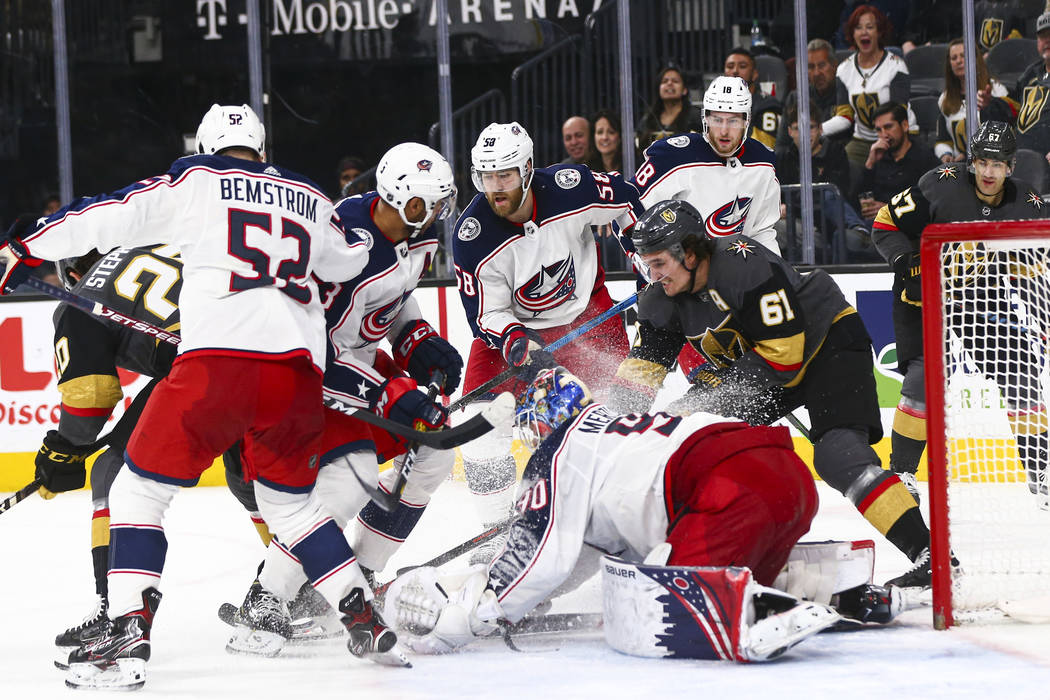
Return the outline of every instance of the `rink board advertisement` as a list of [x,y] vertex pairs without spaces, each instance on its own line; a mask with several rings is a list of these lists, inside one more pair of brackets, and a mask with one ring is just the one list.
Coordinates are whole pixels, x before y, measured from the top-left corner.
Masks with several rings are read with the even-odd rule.
[[[47,430],[57,428],[60,400],[54,372],[52,316],[58,302],[47,300],[5,301],[0,306],[0,492],[16,490],[32,480],[34,456]],[[876,448],[885,463],[888,458],[890,428],[900,389],[900,377],[896,371],[895,349],[891,315],[891,295],[892,273],[834,275],[847,298],[856,305],[873,339],[876,361],[876,374],[886,436]],[[424,316],[442,331],[465,357],[469,350],[471,336],[455,287],[424,287],[414,292]],[[146,383],[144,378],[131,372],[121,372],[121,384],[125,396],[108,424],[110,429],[134,395]],[[675,374],[668,380],[656,403],[672,398],[685,389],[685,379]],[[608,283],[614,299],[627,298],[634,290],[633,282],[617,281]],[[804,438],[796,435],[796,444],[802,458],[811,464],[812,448]],[[202,484],[222,484],[222,471],[212,468],[202,479]],[[810,423],[803,409],[795,412],[804,423]],[[924,464],[919,474],[924,477]]]

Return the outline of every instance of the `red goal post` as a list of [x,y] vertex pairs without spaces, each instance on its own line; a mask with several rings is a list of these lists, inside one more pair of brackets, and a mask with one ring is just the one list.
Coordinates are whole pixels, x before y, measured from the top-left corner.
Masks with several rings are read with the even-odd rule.
[[[995,453],[981,451],[987,447],[973,445],[982,441],[980,430],[965,432],[967,416],[957,417],[970,409],[969,400],[961,407],[956,395],[949,396],[952,381],[958,382],[961,375],[970,382],[981,372],[959,368],[970,363],[981,341],[960,319],[974,319],[973,312],[964,312],[952,321],[950,309],[966,305],[951,302],[963,287],[958,281],[968,277],[979,282],[966,282],[968,298],[972,300],[988,293],[978,286],[982,274],[995,278],[996,265],[1003,265],[1012,251],[1037,251],[1040,260],[1050,261],[1050,221],[1014,221],[1010,222],[968,222],[930,225],[924,230],[920,246],[922,275],[923,333],[927,414],[927,445],[931,542],[933,624],[936,629],[946,629],[959,622],[959,611],[953,598],[960,595],[960,581],[970,562],[976,564],[977,555],[959,551],[965,542],[952,530],[953,500],[962,508],[963,500],[957,496],[960,482],[968,482],[960,488],[971,489],[971,495],[982,491],[974,502],[980,504],[987,492],[989,504],[975,506],[985,509],[990,517],[997,517],[999,490],[1009,487],[1012,498],[1020,490],[1017,477],[1018,454],[1013,446],[998,446]],[[1021,566],[992,564],[988,582],[1008,578],[1020,569],[1023,577],[1031,576],[1031,571]],[[993,383],[984,409],[1000,409],[1005,415],[1007,389],[997,390]],[[984,313],[990,326],[999,325],[990,335],[993,341],[1006,325],[1016,328],[1025,325],[1016,321],[1004,323],[1002,314]],[[997,289],[994,278],[986,288],[999,295],[999,309],[1006,308],[1017,295]],[[984,469],[985,463],[998,463],[999,474],[973,476],[969,470]],[[959,477],[959,453],[965,451],[976,466],[962,467],[965,476]],[[1027,513],[1028,505],[1023,504],[1017,509],[1026,518],[1034,518],[1038,528],[1042,530],[1043,515]],[[970,540],[981,540],[980,548],[995,549],[994,539],[971,536]],[[1029,326],[1021,329],[1020,344],[1037,333]],[[1045,563],[1037,562],[1033,567],[1038,577],[1047,576]],[[953,571],[950,561],[953,552],[960,557],[961,571]],[[955,286],[947,273],[953,269],[964,271],[955,277]],[[994,603],[979,603],[976,608],[996,608]],[[982,513],[970,518],[980,526]],[[1009,442],[1008,434],[996,439],[1001,443]],[[1012,407],[1011,420],[1022,412]],[[1045,353],[1044,344],[1037,342],[1039,352]],[[991,590],[995,583],[981,583]],[[1039,511],[1033,500],[1032,511]],[[958,338],[969,335],[965,343]],[[1045,388],[1039,390],[1041,401]]]

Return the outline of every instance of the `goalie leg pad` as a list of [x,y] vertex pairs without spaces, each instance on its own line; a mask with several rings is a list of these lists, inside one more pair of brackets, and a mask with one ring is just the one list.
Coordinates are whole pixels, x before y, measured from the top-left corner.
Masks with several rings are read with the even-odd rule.
[[606,641],[616,650],[635,656],[686,658],[748,662],[770,659],[841,618],[835,611],[816,603],[801,603],[791,595],[755,584],[748,569],[732,567],[690,567],[637,565],[607,555],[602,561],[603,615]]
[[800,599],[829,605],[834,594],[872,582],[874,569],[874,542],[870,540],[833,541],[796,544],[791,551],[787,562],[774,582],[773,587],[786,592]]

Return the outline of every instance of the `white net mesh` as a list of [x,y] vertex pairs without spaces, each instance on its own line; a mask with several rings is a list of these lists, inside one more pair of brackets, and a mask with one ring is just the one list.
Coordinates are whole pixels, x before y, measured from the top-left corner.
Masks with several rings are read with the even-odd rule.
[[1045,403],[1050,395],[1050,342],[1050,240],[1019,240],[1006,242],[945,242],[941,248],[943,310],[945,322],[945,389],[944,402],[948,477],[948,524],[951,547],[961,566],[952,573],[952,607],[956,621],[981,621],[1050,592],[1050,507],[1047,492],[1048,435]]

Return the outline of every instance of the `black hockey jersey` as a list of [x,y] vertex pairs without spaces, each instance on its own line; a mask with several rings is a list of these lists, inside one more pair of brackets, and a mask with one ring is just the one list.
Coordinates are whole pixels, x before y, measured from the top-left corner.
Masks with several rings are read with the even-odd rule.
[[1002,201],[994,207],[979,199],[976,193],[975,176],[968,171],[965,163],[949,163],[937,167],[923,175],[918,184],[895,195],[888,204],[881,209],[874,222],[872,234],[875,245],[886,260],[891,262],[901,255],[918,251],[921,234],[927,224],[963,221],[995,221],[1041,219],[1050,218],[1050,210],[1039,195],[1027,184],[1014,178],[1007,178]]
[[[153,377],[161,377],[168,373],[176,354],[176,347],[122,325],[102,320],[73,307],[61,304],[54,313],[56,366],[58,373],[58,388],[62,396],[60,432],[75,444],[91,442],[123,395],[117,372],[117,367]],[[152,248],[116,249],[98,261],[72,290],[77,294],[110,307],[129,317],[143,320],[176,334],[180,328],[178,304],[182,280],[178,251],[168,246],[157,246]]]
[[831,277],[821,269],[803,276],[782,259],[744,236],[717,239],[710,261],[707,284],[700,292],[667,297],[661,286],[650,287],[640,295],[638,305],[640,339],[616,374],[626,381],[657,389],[672,366],[679,352],[687,341],[715,367],[731,366],[761,389],[776,386],[793,387],[802,381],[808,364],[819,350],[832,324],[855,312]]

